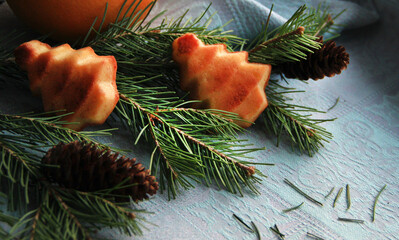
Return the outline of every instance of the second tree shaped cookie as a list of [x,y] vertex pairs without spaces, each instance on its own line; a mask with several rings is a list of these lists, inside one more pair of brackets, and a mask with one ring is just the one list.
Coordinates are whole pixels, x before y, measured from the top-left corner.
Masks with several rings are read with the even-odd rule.
[[236,122],[243,127],[249,127],[258,117],[268,105],[265,92],[265,88],[268,83],[271,71],[271,65],[254,63],[248,62],[248,53],[243,51],[241,52],[228,52],[226,46],[222,44],[206,45],[193,34],[189,33],[175,40],[173,44],[173,59],[179,65],[180,71],[180,86],[182,90],[190,92],[190,98],[194,100],[200,100],[201,102],[193,104],[193,108],[200,108],[217,109],[232,112],[238,114],[244,121]]

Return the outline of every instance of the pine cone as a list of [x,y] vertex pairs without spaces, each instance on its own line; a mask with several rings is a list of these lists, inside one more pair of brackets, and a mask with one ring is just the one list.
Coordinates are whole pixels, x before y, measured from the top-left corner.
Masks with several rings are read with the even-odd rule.
[[[44,169],[44,174],[49,181],[57,183],[61,186],[87,192],[112,188],[122,183],[131,186],[123,188],[119,188],[111,193],[122,196],[131,196],[133,200],[137,201],[139,200],[148,199],[148,195],[154,195],[158,189],[158,184],[154,176],[150,176],[150,171],[145,169],[140,163],[136,163],[136,159],[131,159],[112,153],[108,150],[103,150],[99,149],[93,144],[76,141],[66,144],[60,143],[49,150],[42,160],[43,164],[59,165],[59,168],[55,167],[48,167]],[[116,198],[120,201],[124,198]]]
[[[349,62],[349,55],[343,46],[336,46],[336,43],[331,40],[323,44],[322,47],[314,52],[308,54],[307,58],[297,62],[289,62],[281,65],[280,68],[281,72],[288,78],[296,78],[302,80],[307,80],[310,78],[316,80],[324,78],[325,76],[330,77],[334,76],[336,74],[340,74],[342,70],[346,69]],[[323,37],[321,37],[316,41],[323,43]]]

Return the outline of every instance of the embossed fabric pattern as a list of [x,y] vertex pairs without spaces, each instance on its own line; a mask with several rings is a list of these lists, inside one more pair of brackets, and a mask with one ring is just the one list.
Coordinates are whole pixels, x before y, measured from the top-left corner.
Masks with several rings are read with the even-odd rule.
[[[344,25],[342,34],[336,44],[345,46],[351,57],[349,66],[341,75],[317,81],[311,81],[307,84],[290,79],[291,86],[307,91],[293,96],[296,102],[327,111],[340,98],[336,107],[324,114],[319,114],[315,117],[338,119],[323,125],[335,136],[313,158],[293,152],[288,142],[276,147],[274,138],[267,135],[260,122],[240,137],[248,139],[257,147],[266,147],[267,150],[253,154],[253,161],[275,163],[275,167],[259,166],[258,170],[269,176],[258,185],[261,195],[254,195],[248,192],[243,198],[224,191],[197,185],[195,189],[183,191],[176,200],[167,201],[167,194],[159,195],[139,205],[144,209],[155,213],[145,218],[156,226],[148,225],[142,237],[114,236],[115,232],[104,231],[104,235],[117,239],[256,239],[256,235],[248,232],[232,217],[233,212],[247,222],[253,221],[257,226],[263,239],[279,239],[269,228],[277,224],[287,240],[312,239],[306,236],[308,232],[330,240],[399,239],[399,75],[399,45],[397,41],[399,34],[399,1],[393,0],[376,1],[312,0],[278,0],[214,0],[209,13],[217,11],[212,24],[218,26],[234,18],[234,22],[225,29],[232,29],[236,35],[250,39],[259,31],[268,14],[271,3],[275,4],[271,23],[274,27],[283,23],[303,3],[315,6],[320,2],[326,2],[335,13],[347,9],[337,22]],[[31,97],[26,88],[0,88],[0,110],[4,112],[23,112],[34,109],[40,109],[40,102]],[[179,16],[189,7],[189,15],[195,16],[209,5],[209,1],[190,1],[162,0],[154,9],[154,13],[168,8],[168,17]],[[117,148],[132,149],[131,155],[148,166],[151,150],[143,146],[135,146],[127,133],[119,131],[111,138],[103,138],[104,142],[112,142]],[[285,177],[325,205],[321,207],[308,201],[283,182]],[[7,5],[3,3],[0,7],[0,30],[16,19],[12,17]],[[387,187],[380,197],[376,210],[376,221],[371,221],[373,203],[378,192],[386,183]],[[346,210],[345,187],[349,183],[351,190],[351,208]],[[338,217],[360,219],[365,220],[363,224],[337,221]],[[301,203],[305,203],[300,209],[287,213],[281,211]],[[344,190],[334,209],[333,202],[337,192],[342,186]],[[324,196],[335,186],[334,193],[325,200]]]

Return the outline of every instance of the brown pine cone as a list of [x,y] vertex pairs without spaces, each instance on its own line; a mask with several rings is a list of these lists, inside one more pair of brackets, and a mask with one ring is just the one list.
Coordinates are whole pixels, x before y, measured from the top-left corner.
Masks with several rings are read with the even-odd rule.
[[[49,150],[42,160],[43,164],[57,165],[60,167],[45,167],[44,174],[50,182],[54,182],[63,187],[88,192],[112,188],[123,183],[123,185],[129,185],[128,187],[118,188],[111,193],[122,196],[131,196],[133,200],[137,201],[139,200],[148,199],[148,195],[154,195],[159,187],[154,176],[150,176],[150,171],[145,169],[140,163],[136,163],[136,159],[130,159],[123,156],[119,157],[117,153],[112,153],[108,150],[104,150],[97,148],[95,144],[92,144],[76,141],[66,144],[60,143]],[[124,198],[117,198],[119,202]]]
[[[279,67],[282,73],[288,78],[296,78],[302,80],[306,80],[310,79],[316,80],[324,78],[325,76],[330,77],[340,73],[347,68],[347,66],[349,63],[349,55],[343,46],[336,46],[336,42],[331,40],[324,43],[320,49],[314,51],[314,53],[308,53],[307,58],[297,62],[290,62],[283,64]],[[323,44],[323,37],[321,37],[317,41]]]

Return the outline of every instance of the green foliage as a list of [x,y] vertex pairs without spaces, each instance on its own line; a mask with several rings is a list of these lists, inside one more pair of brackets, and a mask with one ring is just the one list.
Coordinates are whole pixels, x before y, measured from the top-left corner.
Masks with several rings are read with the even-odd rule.
[[103,148],[107,147],[94,139],[93,137],[106,136],[111,134],[112,129],[93,131],[84,131],[78,132],[65,127],[70,123],[60,120],[64,117],[70,114],[70,113],[54,116],[55,112],[39,114],[7,115],[9,114],[0,114],[0,131],[6,131],[14,134],[18,134],[23,136],[34,142],[38,142],[47,143],[54,146],[60,142],[67,143],[71,142],[75,140],[90,142],[94,142],[95,143]]
[[113,197],[101,192],[92,192],[88,193],[47,185],[42,185],[46,186],[42,192],[40,199],[38,208],[28,212],[17,221],[13,221],[13,226],[9,232],[10,236],[17,237],[21,239],[93,239],[93,235],[99,230],[106,227],[118,229],[120,232],[130,236],[142,234],[141,227],[137,220],[145,221],[136,214],[146,213],[144,211],[133,208],[126,205],[118,204],[108,200]]
[[317,37],[311,36],[304,33],[303,28],[299,28],[284,35],[280,35],[276,37],[266,41],[249,51],[250,55],[249,58],[251,62],[270,64],[274,66],[287,62],[299,61],[302,59],[306,59],[307,53],[312,52],[316,49],[320,48],[320,43],[316,42]]
[[227,44],[231,51],[236,46],[243,45],[244,40],[234,35],[231,35],[229,31],[224,31],[222,26],[215,29],[207,29],[212,20],[212,16],[208,19],[204,19],[209,10],[207,9],[196,18],[191,20],[185,20],[188,11],[174,20],[163,19],[159,26],[150,26],[154,21],[159,20],[164,16],[165,12],[160,13],[145,24],[137,18],[143,13],[141,12],[136,14],[136,16],[124,16],[120,21],[113,24],[111,28],[105,32],[97,35],[95,39],[85,45],[91,46],[99,55],[114,55],[118,62],[118,73],[126,77],[137,76],[155,77],[161,75],[163,78],[156,78],[145,83],[154,86],[167,86],[171,89],[177,89],[178,83],[178,69],[172,59],[172,42],[177,38],[189,32],[197,34],[199,38],[208,44],[223,43]]
[[40,160],[32,151],[36,150],[36,146],[30,143],[23,137],[6,134],[4,132],[0,132],[0,161],[1,159],[0,168],[0,178],[1,190],[7,194],[8,198],[8,208],[11,210],[26,210],[26,203],[30,202],[29,192],[32,185],[35,189],[34,179],[38,176],[38,168],[40,165]]
[[[328,140],[332,138],[332,134],[319,124],[334,120],[336,119],[313,119],[311,113],[326,113],[313,108],[299,105],[291,102],[294,100],[286,95],[302,92],[292,88],[281,86],[276,80],[270,80],[269,85],[266,92],[268,97],[269,105],[262,115],[267,131],[273,134],[277,137],[277,147],[284,136],[288,136],[293,147],[295,146],[301,153],[304,152],[311,156],[321,147],[323,146],[323,142],[328,142]],[[309,113],[306,115],[302,114],[304,113]]]
[[320,36],[327,33],[335,34],[336,26],[334,25],[334,21],[342,12],[333,17],[329,12],[329,7],[324,7],[320,4],[317,8],[309,8],[304,5],[299,8],[285,24],[272,30],[269,27],[269,20],[273,10],[273,7],[271,8],[268,19],[262,30],[253,41],[249,44],[247,48],[250,54],[250,61],[275,65],[275,66],[286,62],[299,61],[306,58],[308,53],[320,48],[321,44],[315,41]]
[[[0,213],[0,222],[8,225],[7,227],[10,227],[14,225],[18,220],[19,219],[15,217],[4,213],[1,210]],[[4,229],[4,226],[0,226],[0,239],[11,239],[11,235],[9,234],[8,229]]]
[[[308,8],[304,5],[297,10],[285,24],[272,30],[269,29],[269,19],[272,13],[273,7],[271,8],[267,22],[263,29],[248,47],[250,61],[269,64],[277,66],[286,62],[299,61],[306,58],[308,54],[321,46],[316,40],[320,36],[326,33],[334,34],[335,28],[333,21],[342,13],[332,17],[327,8],[319,5],[317,9],[312,8]],[[332,138],[332,134],[319,124],[333,120],[335,119],[312,119],[312,113],[325,113],[312,107],[303,106],[291,103],[293,99],[289,95],[300,92],[293,88],[284,87],[276,81],[271,80],[268,87],[266,89],[266,93],[268,97],[269,105],[262,115],[266,127],[269,133],[273,133],[277,138],[277,147],[285,135],[287,136],[293,147],[301,152],[305,152],[311,156],[323,146],[323,142],[327,142]]]
[[[95,230],[105,227],[115,228],[126,234],[141,234],[140,224],[136,221],[141,219],[130,212],[138,212],[129,208],[126,202],[122,206],[112,202],[113,196],[108,193],[121,186],[116,186],[112,189],[105,189],[101,191],[86,193],[68,189],[64,189],[56,185],[49,184],[42,174],[43,167],[47,167],[40,162],[47,148],[60,142],[68,142],[77,140],[96,143],[98,147],[105,148],[110,147],[96,142],[92,137],[109,134],[109,131],[77,132],[59,125],[65,123],[59,120],[63,116],[51,117],[47,114],[38,115],[27,115],[21,116],[0,114],[0,170],[1,190],[8,199],[8,209],[12,211],[27,212],[24,216],[17,221],[12,222],[13,228],[7,233],[0,230],[0,235],[5,237],[1,239],[11,239],[15,238],[24,239],[91,239]],[[29,212],[27,205],[38,208]],[[8,220],[4,216],[4,221]]]
[[144,81],[137,78],[124,79],[117,87],[122,95],[116,109],[117,116],[133,134],[137,138],[136,143],[141,138],[152,144],[154,148],[150,166],[153,174],[157,176],[162,190],[166,188],[170,197],[175,198],[180,187],[186,188],[193,187],[191,180],[198,182],[202,181],[208,186],[215,184],[232,192],[242,194],[241,185],[247,186],[256,193],[257,191],[254,185],[259,179],[252,176],[255,172],[254,168],[247,166],[248,162],[242,162],[240,158],[245,158],[247,154],[260,149],[247,148],[251,145],[245,144],[245,140],[238,140],[237,133],[243,130],[233,122],[239,118],[233,114],[216,110],[200,110],[184,107],[187,103],[180,105],[178,99],[169,97],[169,92],[165,88],[162,96],[162,88],[142,88],[136,84]]

